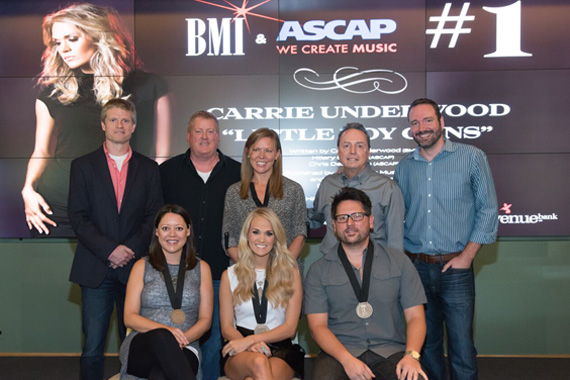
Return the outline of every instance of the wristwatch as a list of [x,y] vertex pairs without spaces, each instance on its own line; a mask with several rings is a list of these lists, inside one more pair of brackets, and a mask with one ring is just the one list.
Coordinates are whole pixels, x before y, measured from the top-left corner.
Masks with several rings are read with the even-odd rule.
[[405,351],[405,355],[409,355],[410,356],[414,359],[418,361],[419,361],[421,356],[420,355],[418,352],[411,350],[407,350],[409,351]]

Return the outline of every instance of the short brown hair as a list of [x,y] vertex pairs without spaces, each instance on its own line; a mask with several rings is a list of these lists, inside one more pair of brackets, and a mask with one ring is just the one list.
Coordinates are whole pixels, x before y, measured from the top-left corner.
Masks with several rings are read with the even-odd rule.
[[372,214],[372,206],[371,201],[367,194],[363,191],[355,188],[349,187],[343,187],[334,197],[331,206],[331,214],[333,221],[336,216],[336,212],[339,204],[344,201],[353,201],[361,203],[361,204],[366,214]]
[[356,122],[350,122],[352,123],[347,123],[345,126],[340,129],[337,140],[337,147],[340,147],[340,141],[343,134],[349,130],[357,130],[362,132],[365,134],[368,146],[369,149],[370,147],[370,136],[368,132],[364,126],[360,123]]
[[415,100],[411,103],[411,104],[408,110],[408,122],[409,120],[409,116],[413,108],[420,105],[425,104],[430,105],[434,110],[438,121],[438,123],[442,116],[438,105],[435,101],[427,98],[420,98]]
[[131,117],[134,125],[136,122],[136,108],[133,102],[127,99],[115,98],[108,101],[103,107],[101,113],[101,122],[105,121],[107,114],[110,109],[117,108],[127,111],[131,112]]

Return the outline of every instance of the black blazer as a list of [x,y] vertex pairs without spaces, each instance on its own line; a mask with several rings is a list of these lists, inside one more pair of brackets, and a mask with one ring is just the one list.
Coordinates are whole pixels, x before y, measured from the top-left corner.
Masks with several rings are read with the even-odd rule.
[[103,147],[97,150],[74,160],[71,165],[68,212],[72,227],[77,237],[78,242],[69,280],[80,285],[95,288],[103,282],[108,270],[112,270],[109,266],[108,257],[117,246],[122,244],[132,249],[137,257],[126,266],[115,269],[120,281],[126,285],[132,265],[136,260],[148,254],[148,249],[153,231],[154,218],[163,201],[158,165],[150,159],[134,151],[130,160],[122,205],[119,214],[112,181]]

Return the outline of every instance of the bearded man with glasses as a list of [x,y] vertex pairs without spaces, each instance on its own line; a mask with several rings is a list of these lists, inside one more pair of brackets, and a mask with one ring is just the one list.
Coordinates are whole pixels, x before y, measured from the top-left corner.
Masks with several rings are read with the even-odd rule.
[[365,192],[354,188],[345,187],[332,199],[331,210],[333,230],[337,239],[337,245],[312,265],[306,277],[304,305],[312,337],[322,350],[312,366],[311,378],[332,380],[341,379],[365,379],[414,380],[427,378],[419,362],[419,354],[425,338],[426,326],[424,311],[425,295],[419,276],[411,262],[402,251],[383,246],[370,239],[370,233],[376,220],[372,213],[372,204]]

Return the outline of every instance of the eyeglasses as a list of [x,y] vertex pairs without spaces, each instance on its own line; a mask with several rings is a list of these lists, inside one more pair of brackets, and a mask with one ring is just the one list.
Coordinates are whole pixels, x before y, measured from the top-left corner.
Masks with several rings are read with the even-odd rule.
[[335,221],[338,223],[347,223],[349,218],[350,218],[355,222],[361,221],[362,220],[366,217],[370,216],[370,214],[369,213],[361,212],[355,212],[351,214],[339,214],[334,217]]

